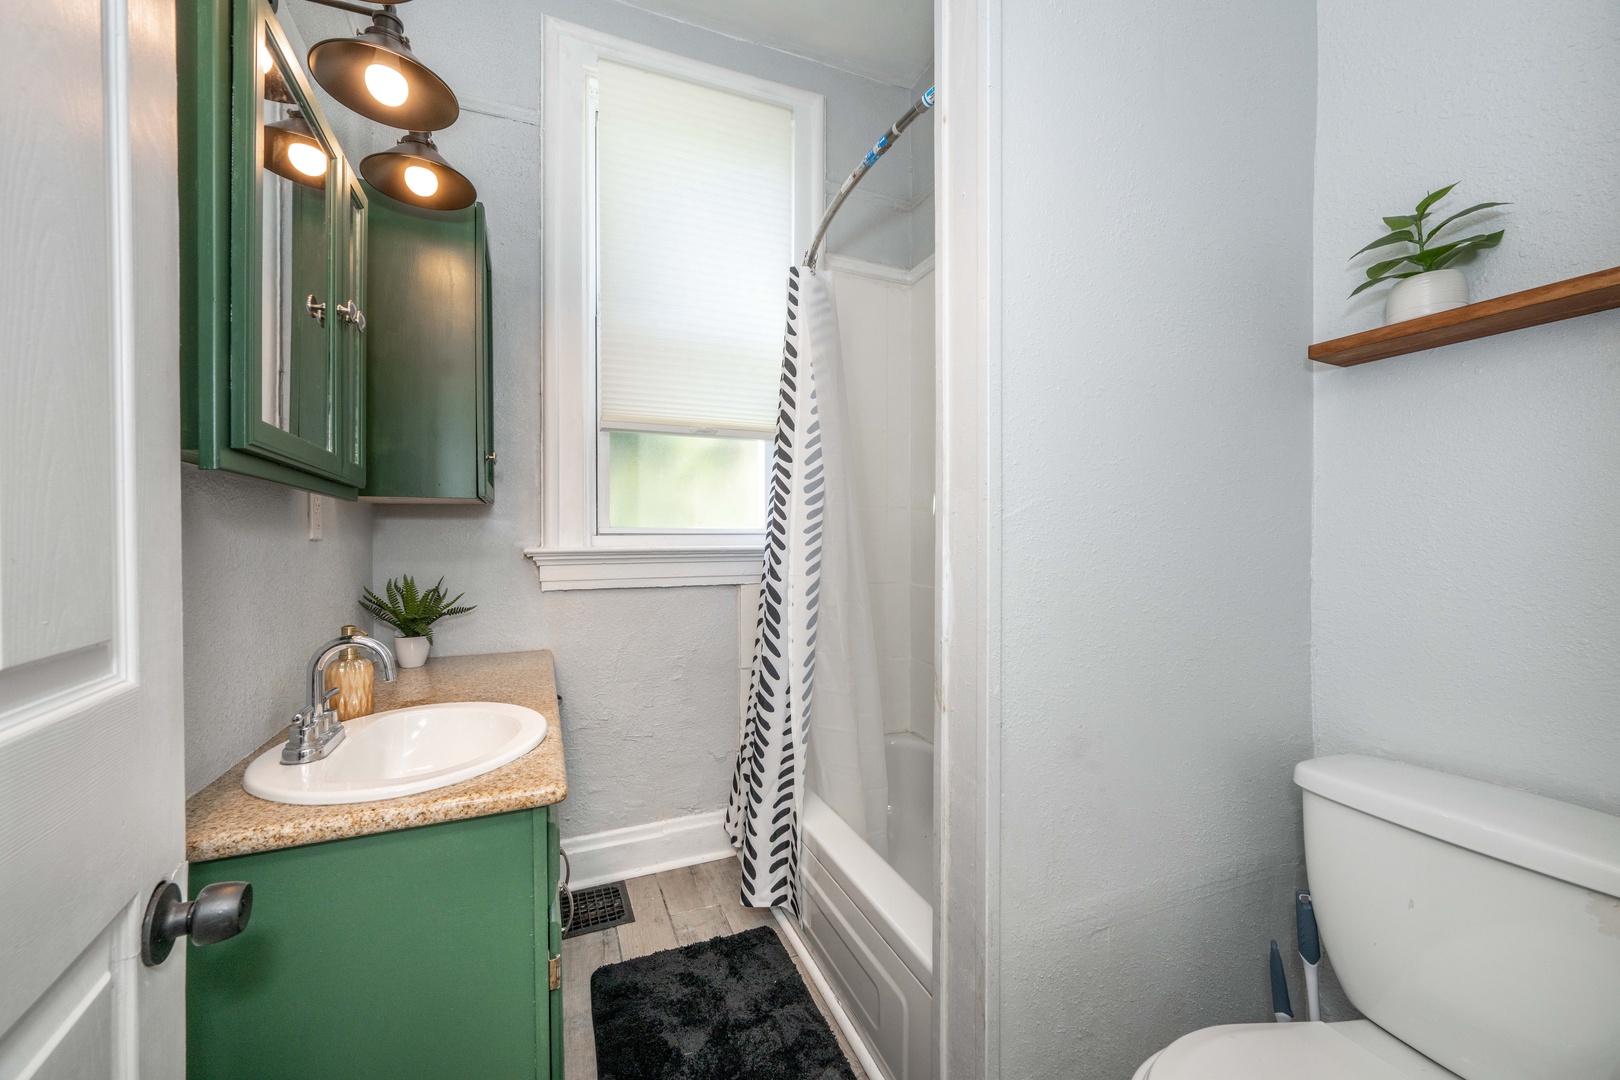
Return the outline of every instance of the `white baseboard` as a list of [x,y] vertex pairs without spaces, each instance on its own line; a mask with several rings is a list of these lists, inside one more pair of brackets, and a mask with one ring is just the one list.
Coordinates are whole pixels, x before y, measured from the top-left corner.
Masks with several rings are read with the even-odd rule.
[[569,862],[571,887],[579,888],[646,875],[720,859],[733,853],[724,830],[724,810],[705,813],[563,839],[561,847]]

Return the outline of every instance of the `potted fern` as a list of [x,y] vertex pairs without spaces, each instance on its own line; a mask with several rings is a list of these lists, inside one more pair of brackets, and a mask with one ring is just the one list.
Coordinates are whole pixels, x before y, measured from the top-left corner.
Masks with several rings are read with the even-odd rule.
[[397,579],[389,579],[385,587],[386,599],[365,588],[360,604],[370,615],[396,628],[395,648],[398,665],[403,668],[421,667],[425,662],[431,646],[433,624],[440,619],[474,610],[476,605],[457,606],[464,593],[447,600],[442,577],[437,584],[425,591],[420,590],[412,576],[407,574]]
[[1483,202],[1452,214],[1431,227],[1427,225],[1436,205],[1457,185],[1451,184],[1425,195],[1410,214],[1383,217],[1382,221],[1391,231],[1359,250],[1352,259],[1372,250],[1402,245],[1415,249],[1399,256],[1379,261],[1366,269],[1366,280],[1351,292],[1352,297],[1382,281],[1397,280],[1386,300],[1386,325],[1466,305],[1469,301],[1468,283],[1461,271],[1449,265],[1477,251],[1499,245],[1505,229],[1436,243],[1439,232],[1475,213],[1509,204],[1502,202]]

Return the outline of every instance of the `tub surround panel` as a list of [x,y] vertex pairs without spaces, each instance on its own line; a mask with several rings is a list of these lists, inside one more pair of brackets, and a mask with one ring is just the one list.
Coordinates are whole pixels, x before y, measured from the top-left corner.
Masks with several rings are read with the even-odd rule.
[[376,683],[375,711],[454,701],[493,701],[525,706],[544,714],[550,727],[545,739],[532,752],[503,767],[461,783],[397,799],[327,806],[301,806],[264,801],[248,794],[241,786],[242,775],[253,758],[284,741],[279,734],[187,802],[187,860],[197,862],[551,805],[564,800],[568,791],[552,656],[548,650],[525,652],[433,658],[422,668],[401,670],[394,684]]
[[[874,264],[833,256],[826,261],[836,300],[849,423],[850,456],[861,527],[878,662],[878,675],[885,734],[911,732],[931,740],[933,732],[933,667],[934,563],[932,502],[934,485],[933,276],[931,265],[909,273],[892,272]],[[743,641],[742,652],[752,659],[752,640]]]

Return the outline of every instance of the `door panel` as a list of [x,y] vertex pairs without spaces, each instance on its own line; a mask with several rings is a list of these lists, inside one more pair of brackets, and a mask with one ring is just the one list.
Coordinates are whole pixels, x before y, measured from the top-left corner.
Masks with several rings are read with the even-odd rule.
[[183,963],[147,972],[139,964],[136,928],[148,895],[183,859],[183,744],[180,658],[179,479],[171,457],[178,430],[176,134],[173,7],[162,0],[0,0],[0,286],[0,568],[0,973],[0,1077],[181,1076]]
[[[234,65],[232,100],[254,106],[234,109],[231,155],[231,447],[332,481],[345,482],[344,447],[354,420],[340,410],[349,355],[341,343],[342,320],[335,314],[346,288],[342,242],[346,207],[345,164],[312,92],[295,23],[279,21],[267,0],[244,0],[231,7],[236,55],[261,57],[260,62]],[[301,172],[281,138],[272,139],[278,123],[297,123],[302,133],[290,139],[325,164],[318,172]]]
[[[7,462],[7,483],[0,485],[0,672],[108,644],[116,616],[112,587],[112,411],[111,298],[105,238],[111,197],[98,0],[69,0],[39,12],[19,0],[5,0],[19,31],[0,39],[0,90],[7,143],[0,184],[0,258],[26,273],[7,272],[7,281],[5,362],[0,367],[0,458]],[[60,21],[77,25],[75,33],[40,33]],[[26,396],[21,388],[48,381],[52,392]],[[83,227],[63,230],[59,223],[78,218]],[[62,138],[63,131],[83,132],[87,138]],[[74,477],[73,487],[57,481],[62,474]]]
[[81,1080],[100,1080],[118,1075],[114,1063],[127,1049],[119,1044],[119,1033],[115,1018],[115,985],[120,982],[119,961],[114,943],[119,926],[108,927],[28,1011],[0,1049],[0,1076]]

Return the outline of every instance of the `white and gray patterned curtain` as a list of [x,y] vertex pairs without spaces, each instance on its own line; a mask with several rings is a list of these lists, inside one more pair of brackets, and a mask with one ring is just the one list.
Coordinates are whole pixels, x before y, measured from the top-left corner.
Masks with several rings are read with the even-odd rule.
[[[883,765],[883,728],[871,610],[842,389],[836,312],[826,276],[796,266],[788,275],[788,304],[762,581],[750,689],[726,822],[731,841],[742,857],[742,902],[753,907],[785,906],[799,915],[798,877],[802,819],[809,786],[881,854],[886,854],[887,783]],[[815,770],[809,771],[808,738],[813,722],[816,733]]]

